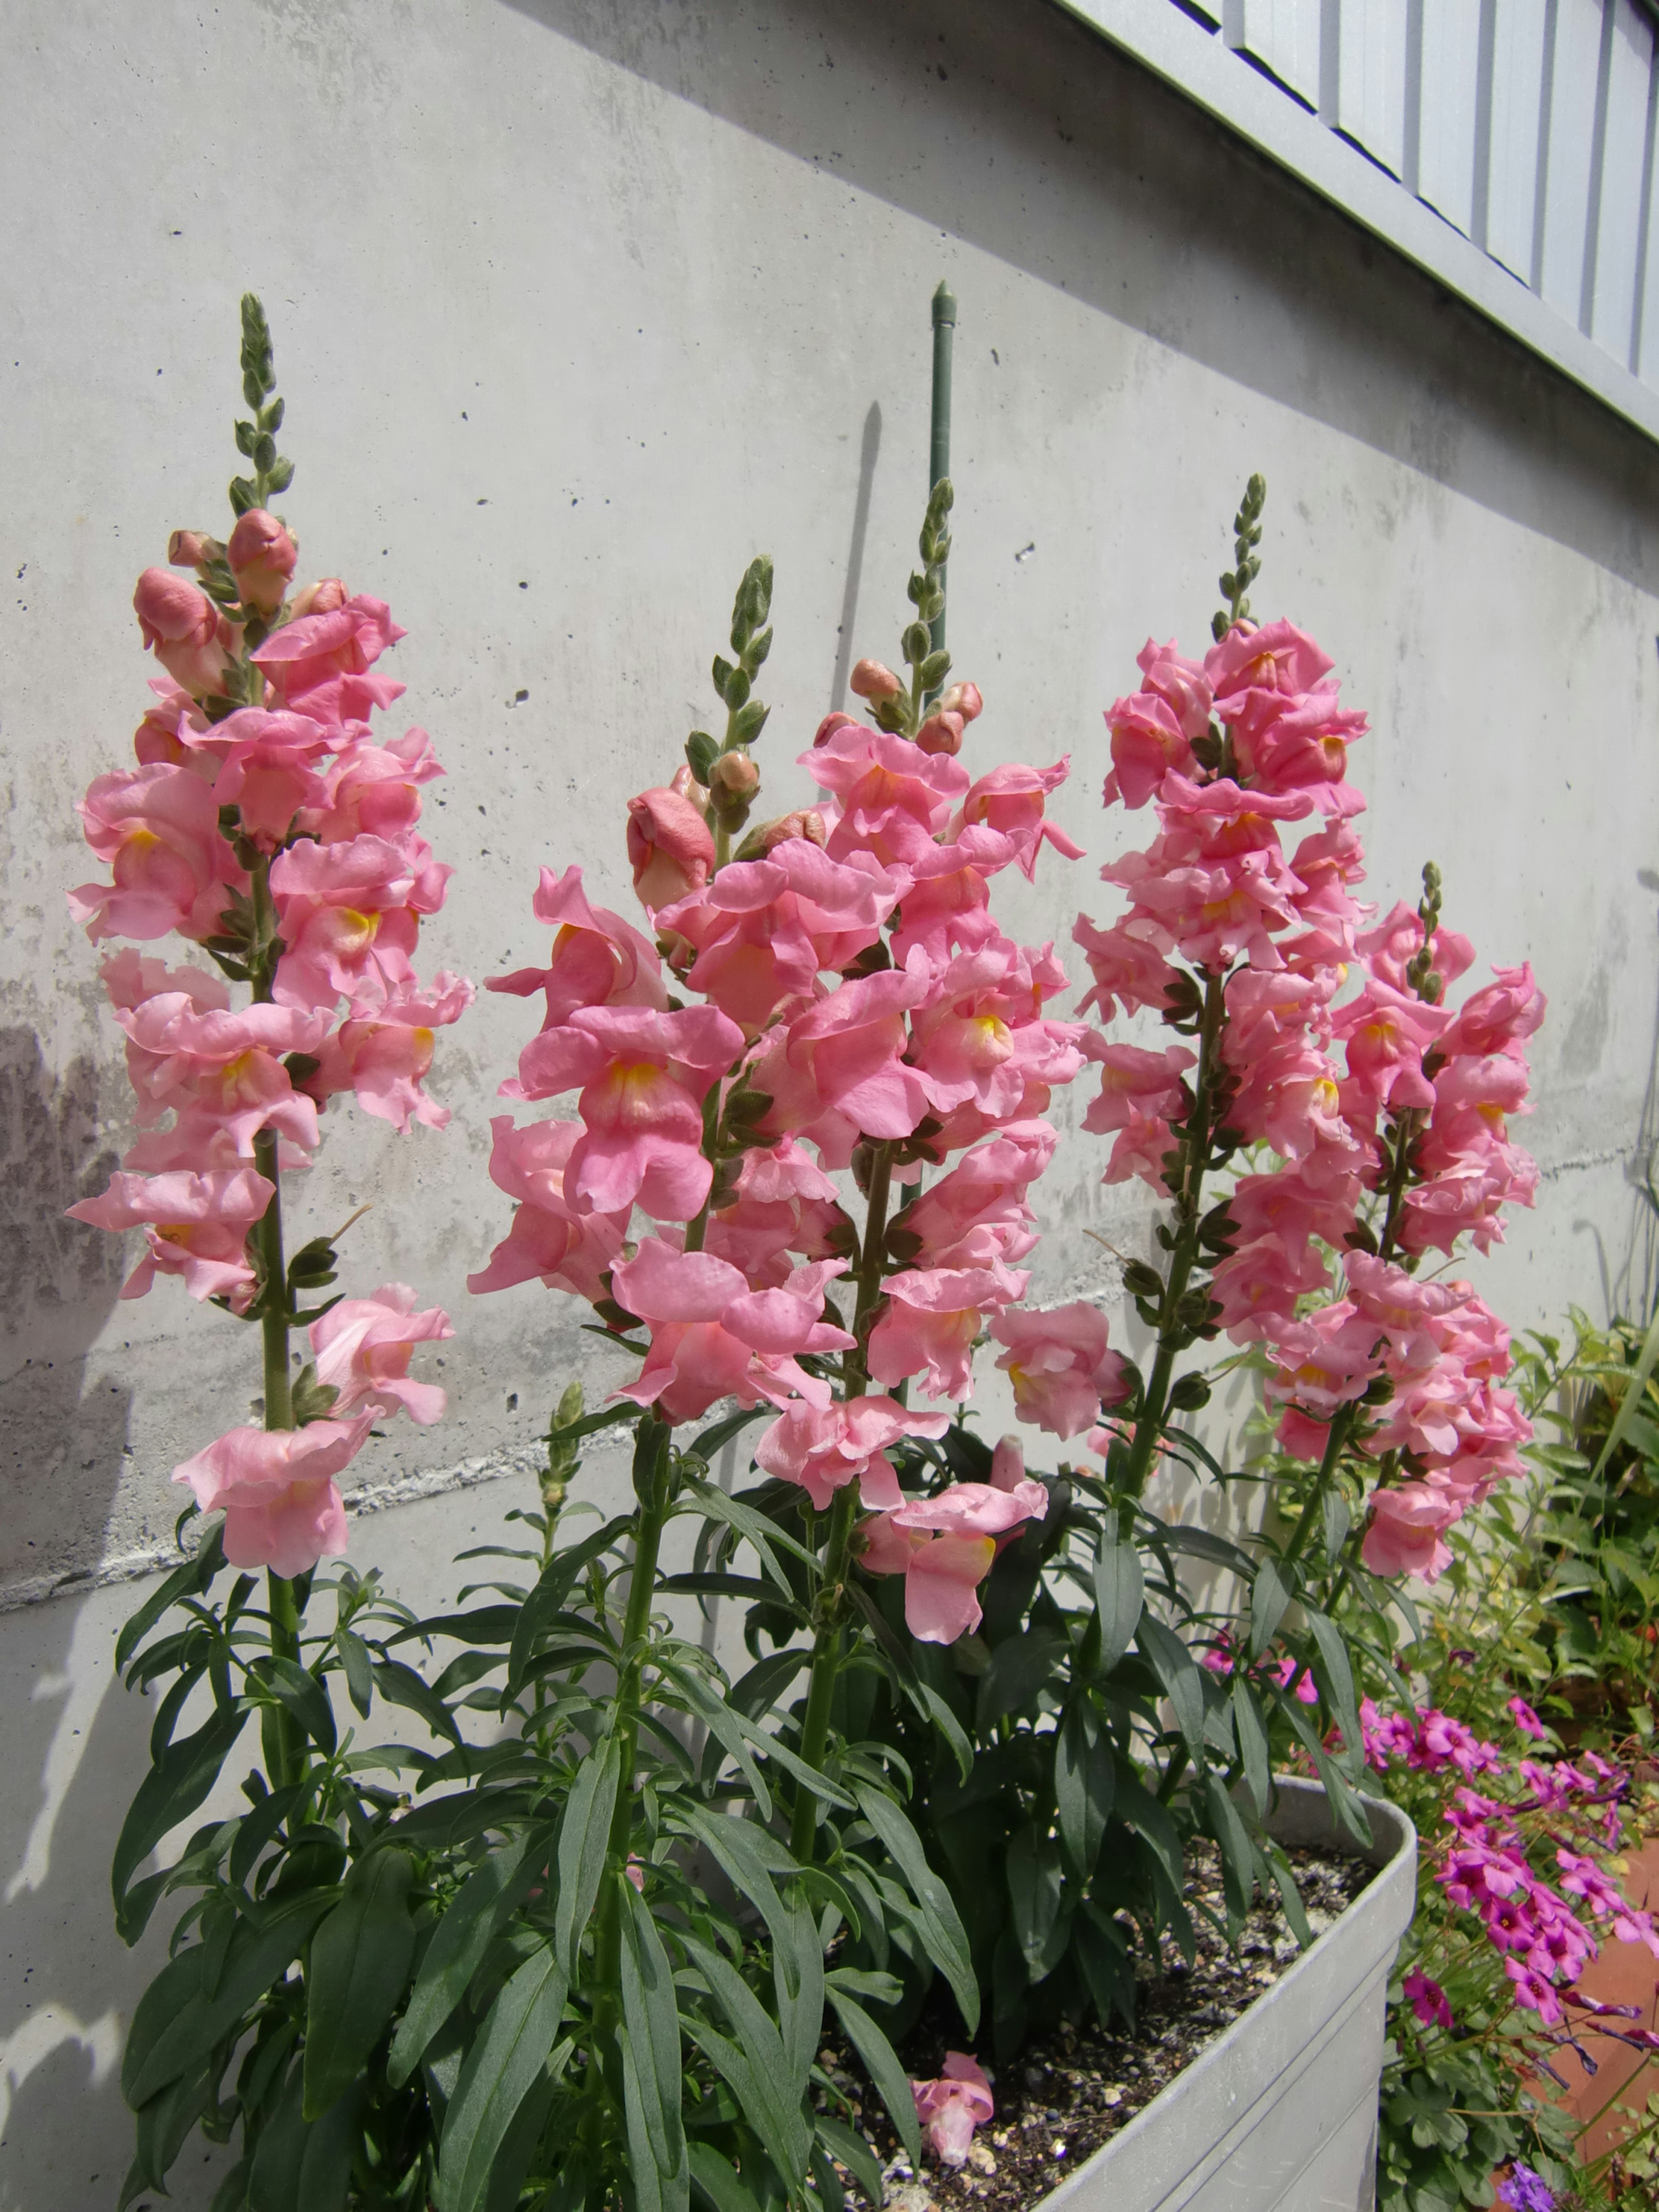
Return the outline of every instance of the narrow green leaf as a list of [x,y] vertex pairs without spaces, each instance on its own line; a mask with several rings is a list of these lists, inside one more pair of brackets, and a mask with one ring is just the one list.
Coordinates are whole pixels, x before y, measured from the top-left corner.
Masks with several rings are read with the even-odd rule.
[[[671,1966],[649,1911],[631,1884],[613,1875],[623,1888],[621,1994],[630,2064],[629,2086],[637,2100],[638,2129],[659,2179],[658,2197],[665,2212],[683,2212],[689,2199],[690,2176],[681,2109],[683,2090],[681,2044],[677,1996]],[[635,2173],[642,2163],[635,2151]]]
[[827,2113],[818,2117],[816,2123],[817,2135],[830,2154],[847,2167],[871,2206],[880,2205],[884,2193],[881,2163],[866,2138],[848,2125]]
[[290,1658],[274,1656],[260,1661],[252,1672],[273,1691],[309,1736],[328,1754],[337,1748],[337,1735],[327,1693],[309,1670]]
[[1010,1838],[1006,1856],[1006,1876],[1012,1905],[1014,1931],[1030,1983],[1042,1981],[1058,1962],[1054,1942],[1060,1922],[1063,1883],[1060,1847],[1053,1838],[1038,1834],[1028,1820]]
[[441,2142],[437,2197],[440,2212],[476,2212],[484,2196],[498,2153],[523,2102],[542,2076],[556,2043],[566,2002],[567,1978],[550,1945],[535,1954],[516,1970],[498,1995],[466,2058],[446,2114]]
[[899,1869],[917,1902],[933,1961],[946,1976],[970,2034],[977,2028],[980,2011],[979,1990],[966,1934],[948,1889],[929,1864],[919,1838],[905,1814],[890,1796],[866,1785],[855,1789],[860,1808]]
[[356,1863],[340,1902],[322,1923],[313,1939],[307,1982],[307,2026],[304,2057],[304,2114],[313,2122],[338,2101],[356,2081],[403,1995],[414,1955],[416,1932],[407,1902],[415,1872],[413,1861],[401,1850],[383,1846]]
[[1079,1700],[1068,1708],[1055,1741],[1054,1775],[1060,1839],[1071,1870],[1079,1881],[1086,1881],[1093,1871],[1114,1800],[1115,1773],[1114,1753],[1097,1712],[1085,1700]]
[[1358,1778],[1363,1761],[1363,1743],[1352,1670],[1346,1644],[1335,1624],[1324,1613],[1308,1608],[1305,1615],[1317,1650],[1319,1664],[1316,1671],[1322,1677],[1321,1684],[1344,1738],[1344,1756],[1341,1762],[1352,1778]]
[[200,1966],[187,1971],[183,1961],[201,1956],[201,1946],[182,1953],[157,1977],[137,2007],[122,2068],[122,2095],[135,2110],[192,2070],[236,2029],[245,2013],[280,1980],[334,1900],[332,1891],[305,1893],[266,1914],[239,1919],[212,1996],[202,1993]]
[[1647,1382],[1659,1360],[1659,1313],[1656,1314],[1645,1335],[1635,1368],[1630,1375],[1618,1413],[1589,1478],[1587,1488],[1595,1489],[1612,1456],[1624,1441],[1633,1420],[1642,1409]]
[[929,1684],[923,1682],[920,1688],[928,1712],[955,1759],[960,1781],[966,1784],[971,1775],[974,1759],[973,1747],[966,1733],[942,1695]]
[[831,1983],[827,1993],[844,2033],[854,2047],[882,2100],[915,2168],[920,2170],[921,2155],[920,2127],[909,2079],[883,2030],[851,1996]]
[[743,1721],[696,1670],[665,1658],[660,1661],[661,1673],[672,1682],[695,1716],[702,1722],[715,1741],[738,1763],[748,1783],[763,1820],[771,1819],[772,1796],[750,1748]]
[[1251,1621],[1249,1655],[1253,1661],[1260,1656],[1272,1641],[1291,1601],[1291,1591],[1279,1561],[1269,1556],[1259,1564],[1252,1586]]
[[607,1736],[586,1756],[572,1784],[558,1839],[558,1890],[555,1914],[554,1941],[556,1956],[567,1982],[575,1979],[577,1957],[599,1889],[620,1777],[620,1747],[615,1736]]
[[244,1726],[250,1708],[241,1704],[215,1712],[197,1733],[172,1742],[140,1784],[122,1827],[113,1856],[112,1884],[119,1930],[127,1942],[136,1942],[137,1931],[125,1926],[122,1909],[131,1877],[166,1834],[199,1807],[218,1778],[224,1761]]
[[757,1910],[774,1942],[775,1954],[786,1968],[793,1986],[799,1987],[800,1963],[795,1943],[795,1914],[784,1905],[764,1859],[758,1837],[764,1832],[750,1822],[716,1813],[686,1796],[673,1801],[672,1820],[706,1847],[731,1882],[736,1893]]
[[726,2079],[788,2186],[798,2187],[804,2178],[810,2154],[810,2141],[799,2094],[792,2096],[789,2069],[779,2031],[751,1990],[723,1955],[687,1935],[684,1947],[738,2035],[734,2044],[700,2018],[685,2017],[685,2028]]
[[1259,1819],[1266,1816],[1271,1791],[1268,1739],[1265,1721],[1252,1686],[1242,1672],[1236,1674],[1231,1695],[1231,1706],[1245,1781],[1254,1801]]
[[1195,1765],[1202,1766],[1205,1711],[1202,1683],[1196,1663],[1180,1637],[1149,1612],[1144,1613],[1136,1632],[1137,1645],[1157,1673]]
[[368,1650],[362,1638],[348,1627],[338,1627],[335,1638],[351,1702],[361,1717],[367,1718],[372,1708],[373,1680]]
[[197,1552],[173,1571],[124,1625],[117,1641],[114,1661],[117,1674],[122,1671],[149,1631],[179,1599],[204,1593],[223,1565],[222,1523],[213,1527],[203,1538]]
[[1205,1777],[1205,1794],[1211,1829],[1221,1855],[1224,1892],[1229,1911],[1230,1932],[1235,1935],[1249,1910],[1254,1896],[1254,1858],[1249,1840],[1237,1808],[1218,1776],[1212,1773]]
[[524,1604],[512,1636],[507,1674],[508,1692],[514,1695],[521,1686],[537,1644],[554,1615],[559,1613],[584,1571],[617,1541],[629,1525],[626,1518],[619,1516],[568,1548],[556,1552]]
[[980,1679],[975,1705],[975,1725],[980,1739],[986,1740],[998,1718],[1009,1712],[1018,1711],[1031,1703],[1054,1674],[1063,1656],[1069,1652],[1069,1640],[1062,1630],[1039,1626],[1008,1637],[994,1650],[989,1664]]
[[1102,1672],[1109,1672],[1123,1656],[1134,1637],[1144,1601],[1144,1571],[1134,1546],[1103,1539],[1092,1575],[1100,1620],[1101,1649],[1099,1664]]
[[[708,2212],[761,2212],[757,2200],[744,2185],[729,2161],[704,2140],[694,2138],[688,2148],[692,2185]],[[872,2203],[880,2202],[879,2191]]]
[[516,1832],[475,1869],[450,1903],[434,1931],[390,2053],[386,2075],[392,2088],[400,2087],[463,1995],[506,1917],[526,1895],[544,1866],[553,1833],[550,1823]]
[[443,1702],[415,1669],[400,1661],[386,1659],[374,1663],[373,1676],[380,1695],[389,1703],[411,1711],[422,1718],[434,1735],[445,1736],[458,1746],[462,1742],[457,1724]]

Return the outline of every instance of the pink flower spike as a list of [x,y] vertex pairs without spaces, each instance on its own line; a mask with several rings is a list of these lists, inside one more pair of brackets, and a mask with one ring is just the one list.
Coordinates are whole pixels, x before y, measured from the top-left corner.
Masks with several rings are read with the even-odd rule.
[[418,1425],[430,1425],[442,1416],[447,1398],[441,1388],[409,1379],[410,1356],[416,1344],[447,1340],[455,1334],[447,1316],[437,1308],[415,1312],[415,1292],[406,1285],[390,1283],[367,1298],[343,1300],[311,1324],[308,1333],[315,1358],[318,1382],[339,1390],[332,1412],[341,1416],[371,1396],[382,1402],[387,1411],[401,1406]]
[[918,2119],[925,2127],[931,2148],[944,2164],[956,2168],[965,2163],[975,2129],[992,2118],[995,2108],[988,2079],[970,2056],[955,2051],[947,2052],[941,2078],[911,2081]]
[[117,1172],[105,1193],[67,1208],[68,1216],[116,1233],[132,1227],[143,1226],[149,1249],[120,1291],[124,1299],[144,1295],[157,1273],[179,1274],[192,1297],[227,1297],[236,1311],[246,1304],[256,1279],[246,1248],[248,1231],[268,1211],[275,1186],[250,1168],[198,1173],[175,1172],[150,1177]]
[[347,1551],[347,1521],[334,1478],[354,1458],[383,1409],[368,1406],[354,1420],[319,1420],[296,1430],[268,1431],[250,1427],[234,1428],[174,1469],[173,1480],[191,1486],[202,1511],[224,1510],[224,1555],[232,1565],[245,1569],[267,1567],[289,1578],[305,1571],[324,1557],[340,1557]]

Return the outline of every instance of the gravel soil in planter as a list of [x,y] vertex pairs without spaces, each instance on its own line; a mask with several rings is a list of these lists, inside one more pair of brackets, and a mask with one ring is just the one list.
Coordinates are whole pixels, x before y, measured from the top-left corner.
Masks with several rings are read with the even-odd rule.
[[[1051,2212],[1367,2212],[1373,2153],[1386,1972],[1413,1906],[1415,1852],[1410,1826],[1391,1808],[1372,1804],[1376,1850],[1366,1858],[1336,1844],[1319,1790],[1285,1781],[1275,1829],[1285,1841],[1316,1941],[1303,1954],[1275,1898],[1256,1901],[1236,1953],[1196,1908],[1197,1954],[1191,1968],[1168,1942],[1159,1969],[1142,1964],[1134,2034],[1063,2029],[1030,2042],[1010,2066],[992,2070],[996,2113],[977,2133],[967,2164],[955,2171],[931,2160],[915,2176],[855,2057],[834,2040],[826,2046],[888,2168],[887,2212],[1026,2212],[1052,2197]],[[933,2077],[960,2030],[952,2009],[936,2021],[925,2014],[900,2053],[914,2078]],[[1194,1850],[1188,1898],[1224,1921],[1218,1863],[1210,1848]],[[1374,1889],[1368,1910],[1347,1916]]]

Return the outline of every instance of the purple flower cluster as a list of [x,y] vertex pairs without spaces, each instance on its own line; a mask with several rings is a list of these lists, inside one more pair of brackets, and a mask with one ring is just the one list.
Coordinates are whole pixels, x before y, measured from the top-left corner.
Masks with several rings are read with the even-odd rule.
[[[1449,1770],[1462,1777],[1441,1816],[1452,1833],[1442,1846],[1435,1876],[1452,1904],[1477,1916],[1513,1987],[1513,2001],[1551,2028],[1564,2022],[1563,2000],[1598,2015],[1606,2009],[1573,1994],[1584,1970],[1598,1954],[1597,1933],[1603,1925],[1620,1942],[1641,1942],[1659,1959],[1659,1935],[1649,1913],[1631,1905],[1596,1859],[1563,1841],[1563,1828],[1611,1850],[1623,1835],[1617,1802],[1629,1785],[1616,1768],[1594,1753],[1582,1753],[1577,1762],[1516,1759],[1437,1708],[1384,1715],[1367,1698],[1360,1713],[1365,1759],[1380,1773],[1398,1759],[1411,1771],[1431,1773]],[[1438,1985],[1419,1974],[1405,1990],[1420,2022],[1449,2021],[1449,2007]],[[1532,1737],[1541,1727],[1528,1706],[1513,1717],[1521,1733]],[[1503,1798],[1485,1795],[1469,1784],[1477,1774],[1510,1793]],[[1549,1877],[1528,1858],[1529,1848],[1554,1856]]]

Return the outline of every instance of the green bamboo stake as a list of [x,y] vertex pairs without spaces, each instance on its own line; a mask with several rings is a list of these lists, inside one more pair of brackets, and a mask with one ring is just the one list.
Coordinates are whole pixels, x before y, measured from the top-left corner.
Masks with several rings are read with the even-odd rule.
[[[946,281],[941,280],[931,301],[933,340],[928,495],[939,482],[950,477],[952,354],[957,302]],[[945,612],[943,607],[930,626],[932,650],[938,652],[945,642]],[[928,694],[927,703],[930,708],[939,696],[938,688]]]

